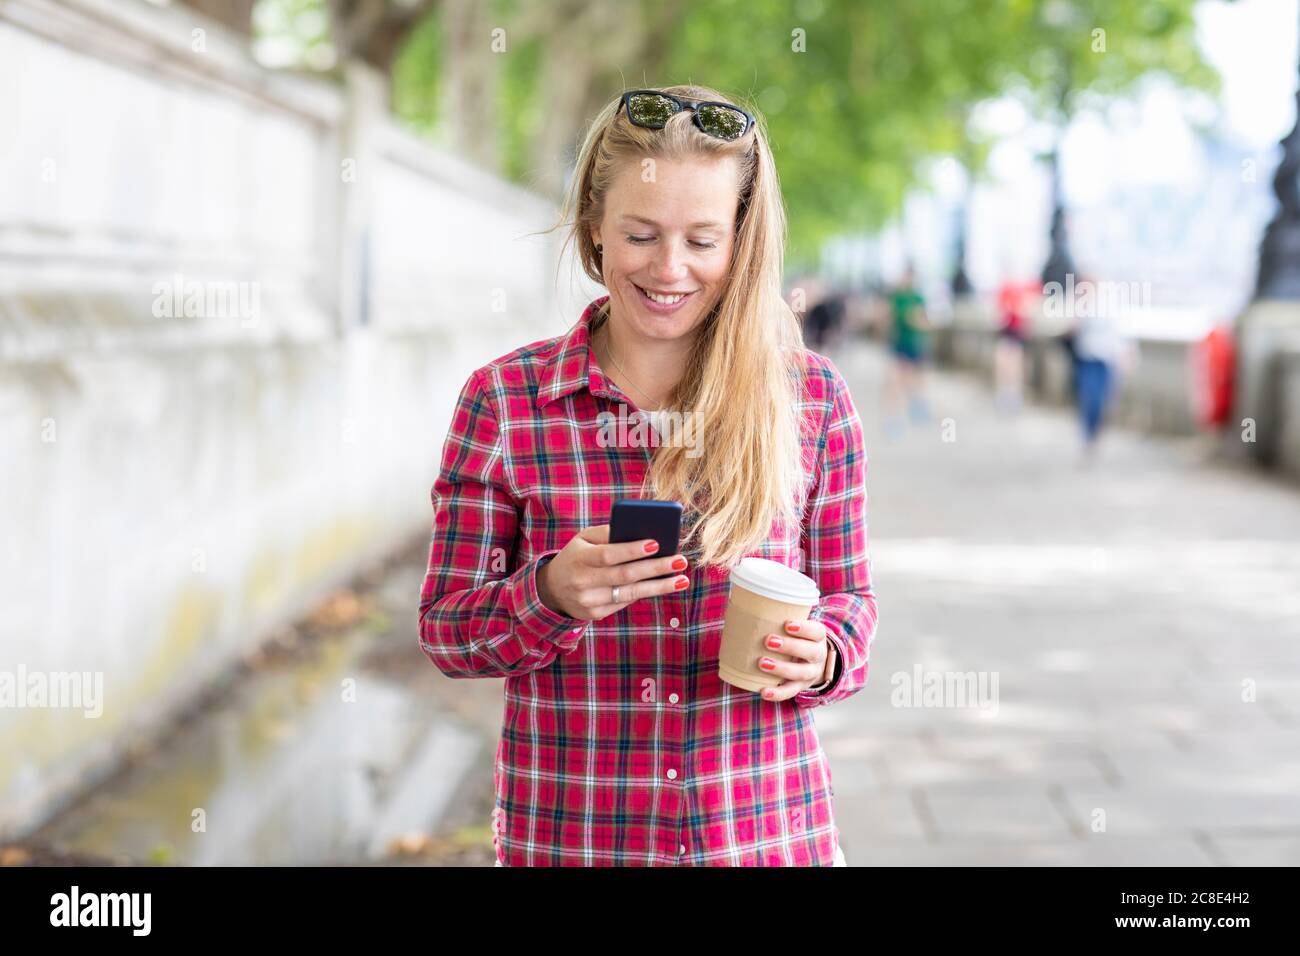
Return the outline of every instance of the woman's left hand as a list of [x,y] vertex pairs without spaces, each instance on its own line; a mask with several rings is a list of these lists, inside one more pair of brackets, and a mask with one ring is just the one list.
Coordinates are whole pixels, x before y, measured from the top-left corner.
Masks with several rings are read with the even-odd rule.
[[763,671],[785,679],[779,686],[762,690],[762,698],[773,701],[786,700],[809,688],[821,684],[834,672],[836,650],[827,638],[825,626],[817,620],[800,619],[786,621],[782,634],[768,634],[764,646],[796,659],[788,662],[769,657],[761,658],[759,666]]

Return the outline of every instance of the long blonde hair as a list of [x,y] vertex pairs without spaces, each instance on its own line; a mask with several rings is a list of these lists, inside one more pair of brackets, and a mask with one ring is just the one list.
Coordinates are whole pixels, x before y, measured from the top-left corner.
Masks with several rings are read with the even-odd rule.
[[[731,565],[763,543],[774,530],[798,537],[803,512],[806,466],[801,456],[799,402],[805,373],[800,322],[783,298],[781,282],[787,225],[777,175],[761,115],[751,106],[744,107],[756,117],[754,129],[731,143],[706,134],[694,126],[690,111],[676,112],[661,131],[632,125],[617,97],[598,114],[586,134],[564,205],[564,222],[572,224],[564,244],[574,243],[585,274],[603,285],[602,263],[591,234],[603,219],[605,194],[623,162],[651,157],[673,160],[733,155],[740,166],[740,191],[731,262],[719,299],[697,329],[697,341],[683,376],[664,407],[698,413],[703,454],[691,458],[682,443],[665,443],[656,449],[641,492],[643,497],[679,501],[685,506],[684,527],[690,531],[680,550],[696,555],[696,564]],[[662,90],[684,98],[736,103],[716,90],[680,84]],[[591,326],[592,334],[608,317],[608,301]]]

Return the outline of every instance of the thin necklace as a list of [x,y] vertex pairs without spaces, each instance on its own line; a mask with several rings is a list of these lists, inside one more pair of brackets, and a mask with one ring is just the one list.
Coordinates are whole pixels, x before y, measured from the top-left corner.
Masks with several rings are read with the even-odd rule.
[[[626,372],[617,361],[616,357],[614,356],[608,330],[608,319],[602,327],[606,331],[605,340],[606,348],[610,358],[616,367],[633,388],[639,392],[653,404],[654,400],[649,396],[634,383]],[[660,411],[659,407],[644,409],[647,411]]]

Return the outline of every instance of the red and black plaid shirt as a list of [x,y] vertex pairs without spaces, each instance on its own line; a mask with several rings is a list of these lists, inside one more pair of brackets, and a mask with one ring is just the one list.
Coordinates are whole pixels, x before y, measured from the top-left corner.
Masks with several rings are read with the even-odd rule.
[[831,772],[809,709],[844,699],[864,687],[877,616],[868,555],[864,450],[859,417],[839,371],[827,358],[805,349],[808,375],[800,406],[807,430],[802,444],[811,487],[800,536],[785,534],[778,519],[767,542],[747,553],[800,569],[818,583],[823,599],[809,617],[823,622],[840,657],[830,687],[776,703],[719,681],[716,664],[730,580],[727,568],[690,566],[690,588],[639,601],[599,621],[570,619],[539,600],[536,571],[584,527],[607,523],[614,500],[638,496],[654,449],[597,442],[600,412],[636,414],[635,405],[599,368],[589,347],[589,322],[606,297],[594,301],[567,334],[529,344],[473,372],[461,391],[433,490],[433,533],[420,610],[420,648],[444,674],[457,678],[505,678],[504,724],[496,755],[494,828],[498,859],[508,865],[833,865],[839,838],[833,815]]

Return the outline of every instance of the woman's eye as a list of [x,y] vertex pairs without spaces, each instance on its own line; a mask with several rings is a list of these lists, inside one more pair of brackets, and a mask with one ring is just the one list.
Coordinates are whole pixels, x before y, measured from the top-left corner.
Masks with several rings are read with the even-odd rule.
[[[647,236],[629,235],[625,237],[629,243],[636,244],[645,244],[655,240],[656,236]],[[696,248],[704,250],[708,250],[716,248],[717,243],[713,242],[699,241],[691,240],[690,244]]]

